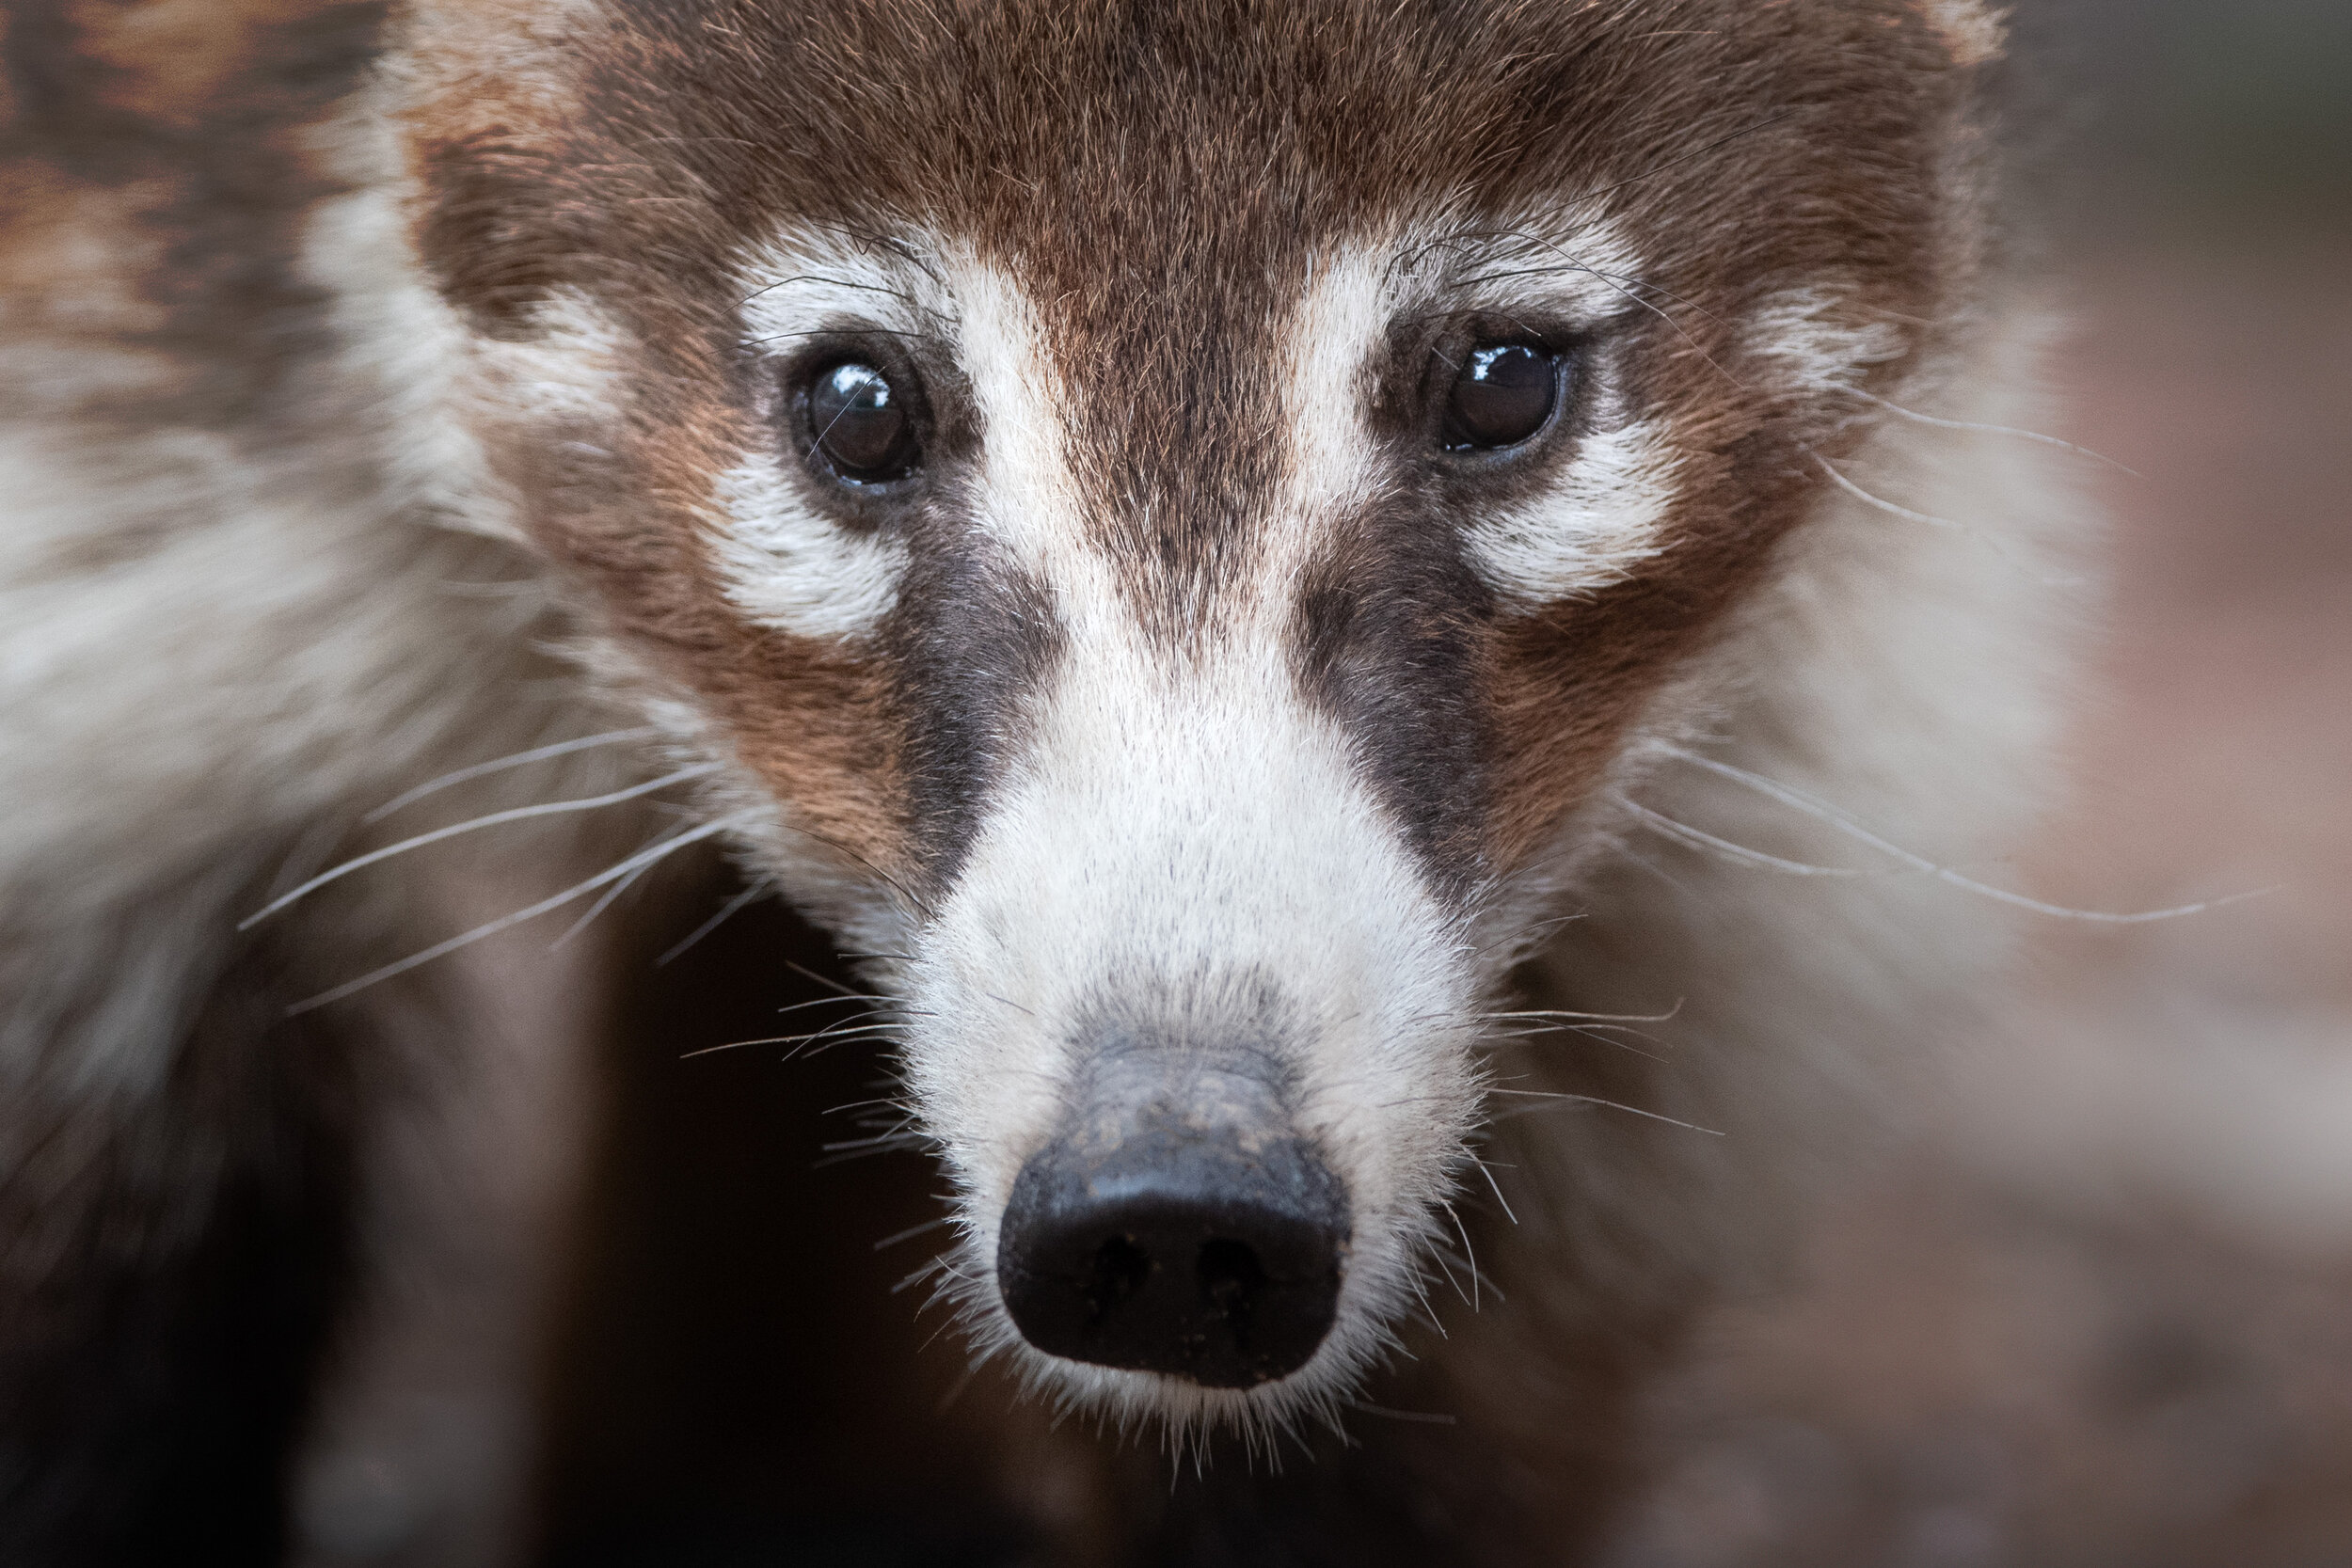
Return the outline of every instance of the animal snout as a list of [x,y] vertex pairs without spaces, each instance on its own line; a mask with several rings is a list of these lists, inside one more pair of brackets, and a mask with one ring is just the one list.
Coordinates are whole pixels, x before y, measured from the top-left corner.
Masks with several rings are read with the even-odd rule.
[[1340,1182],[1302,1139],[1259,1127],[1204,1126],[1163,1110],[1107,1138],[1101,1132],[1060,1137],[1030,1158],[1018,1176],[1004,1217],[996,1266],[1004,1301],[1022,1335],[1039,1350],[1075,1361],[1172,1374],[1210,1387],[1245,1388],[1283,1377],[1307,1364],[1333,1324],[1350,1235],[1348,1206]]

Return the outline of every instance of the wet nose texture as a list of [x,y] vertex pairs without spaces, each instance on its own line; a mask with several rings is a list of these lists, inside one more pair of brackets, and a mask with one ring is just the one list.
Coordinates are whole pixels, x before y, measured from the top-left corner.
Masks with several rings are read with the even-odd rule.
[[1332,1325],[1350,1231],[1347,1204],[1339,1181],[1305,1144],[1294,1137],[1258,1139],[1228,1131],[1207,1132],[1150,1122],[1098,1155],[1060,1140],[1030,1158],[1016,1180],[1002,1227],[997,1268],[1004,1300],[1025,1339],[1048,1354],[1097,1365],[1169,1373],[1212,1387],[1245,1388],[1286,1376],[1308,1362]]

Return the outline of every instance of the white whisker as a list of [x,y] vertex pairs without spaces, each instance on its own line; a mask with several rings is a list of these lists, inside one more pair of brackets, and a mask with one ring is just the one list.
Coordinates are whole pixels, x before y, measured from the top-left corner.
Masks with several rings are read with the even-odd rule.
[[1812,877],[1852,878],[1862,874],[1852,869],[1820,866],[1776,857],[1713,835],[1668,817],[1620,795],[1615,800],[1620,806],[1661,833],[1692,847],[1714,850],[1738,861],[1796,876]]
[[[1692,1132],[1719,1137],[1727,1135],[1722,1132],[1599,1097],[1553,1091],[1539,1091],[1489,1088],[1489,1094],[1585,1104],[1616,1110]],[[1519,1112],[1495,1118],[1500,1121],[1547,1107],[1523,1107]]]
[[944,1215],[891,1234],[873,1243],[873,1250],[880,1252],[914,1237],[955,1223],[953,1215]]
[[1884,499],[1866,490],[1848,478],[1825,458],[1813,451],[1814,461],[1840,489],[1864,503],[1887,514],[1907,520],[1961,531],[1970,531],[1969,525],[1954,520],[1916,511]]
[[2096,451],[2047,435],[2017,427],[1930,416],[1899,405],[1869,392],[1835,382],[1821,382],[1823,388],[1860,398],[1909,420],[1932,427],[2008,436],[2062,450],[2101,464],[2136,479],[2144,477],[2138,471]]
[[603,893],[578,920],[548,945],[548,952],[558,951],[568,943],[589,926],[630,887],[651,869],[652,863],[647,863],[615,882]]
[[352,873],[413,849],[490,827],[544,816],[594,810],[636,799],[713,771],[716,764],[699,764],[642,784],[596,797],[513,808],[436,830],[358,856],[313,878],[261,908],[238,924],[241,932],[320,888]]
[[1472,1162],[1484,1177],[1510,1222],[1516,1227],[1519,1222],[1502,1192],[1492,1171],[1485,1162],[1473,1158]]
[[1994,551],[2012,565],[2045,586],[2067,588],[2082,586],[2082,578],[2043,575],[2029,562],[2020,559],[2009,542],[1996,534],[1972,525],[1903,507],[1873,494],[1852,482],[1817,452],[1808,452],[1828,477],[1845,493],[1877,510],[1902,519],[1962,532]]
[[1659,751],[1731,781],[1821,822],[1911,868],[1995,901],[2058,918],[2109,925],[2137,925],[2200,914],[2275,891],[2264,888],[2173,908],[2131,913],[2083,911],[2054,905],[1976,880],[1894,844],[1873,832],[1839,810],[1785,784],[1676,745],[1661,742]]
[[682,833],[640,852],[561,893],[490,922],[288,1007],[288,1016],[296,1015],[339,1000],[560,907],[689,844],[706,839],[738,824],[741,817],[722,817]]
[[1679,1015],[1683,1004],[1678,1000],[1674,1007],[1663,1013],[1652,1015],[1612,1015],[1560,1009],[1539,1009],[1487,1012],[1476,1016],[1482,1021],[1500,1021],[1531,1019],[1564,1020],[1607,1023],[1650,1023],[1671,1022]]
[[373,824],[430,795],[463,783],[541,761],[612,744],[655,738],[661,733],[658,728],[646,726],[609,732],[551,744],[458,769],[419,785],[371,811],[359,820],[364,826]]
[[656,968],[663,967],[691,949],[733,916],[771,890],[773,884],[771,880],[763,879],[754,882],[730,900],[682,941],[661,954],[656,960]]

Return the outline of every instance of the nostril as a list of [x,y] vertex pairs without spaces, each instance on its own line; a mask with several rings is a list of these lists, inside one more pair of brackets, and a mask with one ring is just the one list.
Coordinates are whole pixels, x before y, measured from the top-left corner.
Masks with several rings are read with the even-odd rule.
[[1017,1179],[1000,1233],[997,1274],[1005,1306],[1023,1337],[1036,1348],[1067,1359],[1179,1375],[1207,1386],[1246,1387],[1288,1375],[1310,1361],[1335,1320],[1349,1227],[1345,1200],[1334,1177],[1295,1139],[1260,1145],[1247,1152],[1222,1140],[1147,1131],[1092,1160],[1079,1159],[1058,1145],[1033,1157]]
[[1213,1238],[1201,1245],[1196,1262],[1196,1272],[1202,1300],[1212,1312],[1232,1324],[1235,1339],[1247,1349],[1249,1307],[1254,1295],[1267,1281],[1255,1251],[1246,1243],[1225,1238]]
[[1091,1319],[1098,1324],[1146,1286],[1153,1262],[1132,1236],[1119,1235],[1104,1241],[1095,1253],[1091,1272],[1082,1291],[1091,1306]]

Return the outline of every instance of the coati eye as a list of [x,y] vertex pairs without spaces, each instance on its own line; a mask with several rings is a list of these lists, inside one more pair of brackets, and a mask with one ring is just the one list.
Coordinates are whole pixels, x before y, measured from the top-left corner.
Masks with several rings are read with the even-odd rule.
[[1482,344],[1470,350],[1447,395],[1439,439],[1446,450],[1459,451],[1500,449],[1523,443],[1543,430],[1551,419],[1559,397],[1560,356],[1538,347],[1521,343]]
[[905,399],[878,368],[857,360],[844,360],[819,371],[810,383],[805,401],[810,435],[817,451],[840,478],[857,483],[880,483],[901,477],[912,469],[919,454],[913,420]]

